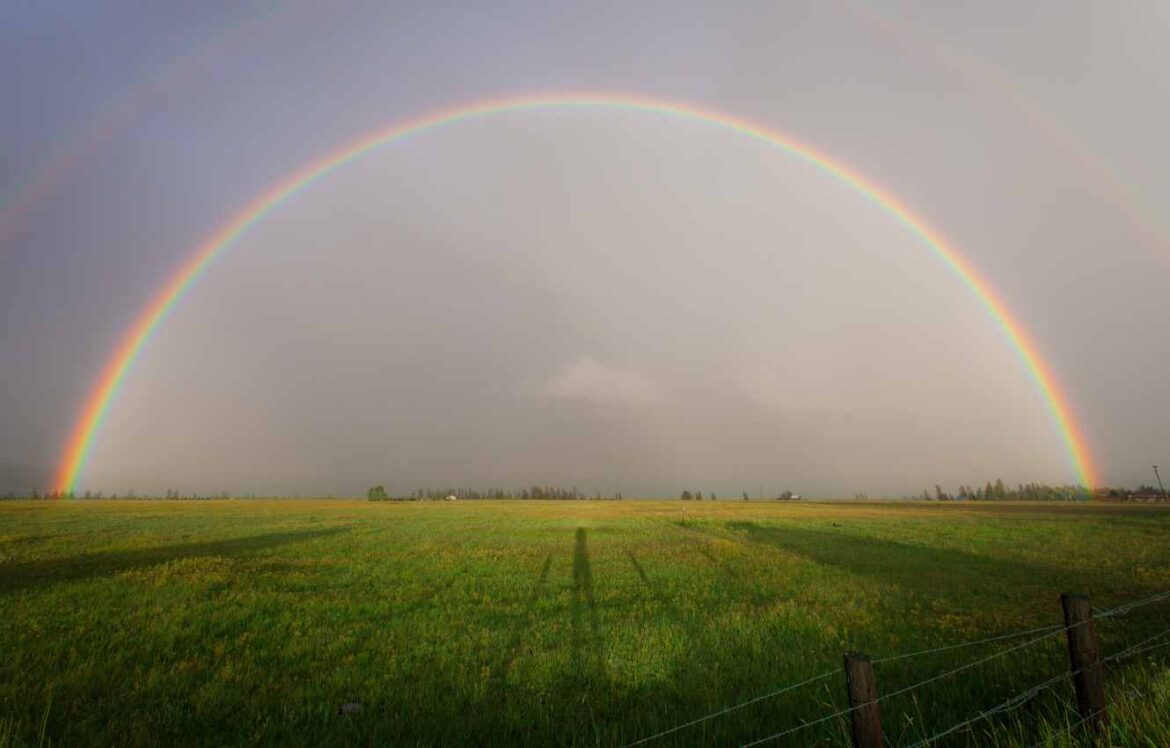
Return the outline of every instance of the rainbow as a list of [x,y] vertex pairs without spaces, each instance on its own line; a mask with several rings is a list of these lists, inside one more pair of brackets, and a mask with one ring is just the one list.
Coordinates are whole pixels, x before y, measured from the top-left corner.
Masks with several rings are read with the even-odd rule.
[[254,225],[297,193],[367,153],[421,133],[496,114],[547,109],[604,109],[655,113],[701,122],[763,142],[817,167],[870,200],[912,232],[972,290],[998,324],[1037,387],[1065,445],[1078,482],[1090,488],[1098,484],[1085,437],[1078,426],[1069,401],[1036,346],[993,288],[954,247],[895,197],[874,182],[820,152],[781,133],[721,112],[658,100],[609,94],[561,94],[490,100],[438,112],[375,132],[302,168],[254,199],[203,243],[156,294],[123,337],[85,401],[66,444],[55,479],[55,490],[62,495],[74,494],[106,414],[139,355],[171,311],[208,267]]
[[[209,65],[228,56],[244,44],[257,44],[257,34],[285,15],[291,17],[289,3],[272,7],[242,23],[231,25],[192,53],[172,58],[156,75],[132,87],[116,98],[111,107],[89,122],[58,149],[56,155],[7,199],[0,202],[0,244],[17,235],[26,219],[62,186],[75,182],[85,165],[97,155],[101,146],[110,142],[130,128],[132,124],[146,114],[152,99],[161,94],[169,94]],[[293,6],[292,10],[299,12],[306,9]]]
[[[934,67],[944,69],[960,76],[966,86],[973,80],[994,91],[1017,111],[1022,121],[1086,175],[1088,184],[1118,210],[1138,239],[1162,250],[1167,248],[1167,227],[1137,188],[1125,179],[1117,164],[1094,149],[1087,139],[1011,77],[980,57],[950,45],[939,35],[922,28],[909,18],[899,17],[880,4],[848,1],[841,4],[841,8],[852,12],[871,27],[889,36],[898,43],[929,56]],[[1169,255],[1165,252],[1160,252],[1163,259]]]

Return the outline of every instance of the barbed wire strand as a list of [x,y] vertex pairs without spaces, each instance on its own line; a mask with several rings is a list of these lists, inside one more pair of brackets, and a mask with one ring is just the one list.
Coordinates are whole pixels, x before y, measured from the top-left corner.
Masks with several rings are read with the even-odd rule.
[[1140,649],[1134,652],[1130,653],[1130,656],[1134,656],[1146,653],[1147,652],[1165,647],[1170,645],[1170,641],[1166,641],[1159,644],[1154,645]]
[[[892,656],[871,660],[874,665],[986,644],[1038,633],[1043,635],[1023,644],[941,675],[921,682],[910,688],[915,688],[1010,652],[1044,640],[1053,634],[1067,629],[1058,624],[1004,634]],[[697,725],[737,710],[827,678],[836,673],[834,669],[703,716],[627,744],[624,748],[631,748]],[[1133,601],[1096,613],[1096,618],[1103,618],[1126,614],[1132,610],[1165,599],[1170,599],[1170,591],[1163,591],[1139,600]],[[902,690],[881,697],[886,698],[906,692]],[[847,710],[822,719],[827,720],[852,710]],[[812,722],[801,726],[797,729],[819,723]]]
[[1166,599],[1170,599],[1170,591],[1163,591],[1138,600],[1122,604],[1109,609],[1094,612],[1095,618],[1106,618],[1118,615],[1123,615],[1134,609]]
[[[878,703],[897,696],[905,694],[929,684],[1032,645],[1049,638],[1054,634],[1072,627],[1062,627],[1014,646],[925,679],[906,687],[885,694],[874,700],[845,709],[813,721],[805,723],[743,745],[742,748],[749,748],[837,718],[869,705]],[[1082,625],[1079,623],[1072,626]]]
[[1166,642],[1148,647],[1144,646],[1170,633],[1170,628],[1166,629],[1143,640],[1114,655],[1104,658],[1105,662],[1115,661],[1125,657],[1134,656],[1138,654],[1170,644],[1170,642]]
[[1000,704],[985,711],[979,712],[975,716],[951,726],[945,730],[913,744],[909,748],[921,748],[974,723],[993,716],[1018,708],[1042,691],[1057,683],[1079,674],[1079,671],[1058,675],[1011,697]]
[[[1089,622],[1081,621],[1068,626],[1059,626],[1049,632],[1020,644],[987,656],[881,696],[875,700],[854,706],[755,741],[745,744],[740,748],[749,748],[840,717],[870,704],[878,703],[890,698],[907,693],[929,684],[1048,639],[1057,633],[1066,632]],[[1170,597],[1170,591],[1160,593],[1104,611],[1100,617],[1123,615],[1135,609]],[[1119,658],[1131,652],[1127,650],[1102,661]],[[1069,673],[1060,676],[1052,682],[1077,674]],[[1169,630],[1144,641],[1149,641],[1170,632]],[[1142,642],[1129,649],[1133,649],[1146,643]],[[1040,687],[1048,687],[1052,683],[1045,683]]]
[[[1135,656],[1151,650],[1170,645],[1170,641],[1156,645],[1142,648],[1143,644],[1152,640],[1170,633],[1170,628],[1158,634],[1154,635],[1122,652],[1104,659],[1108,662],[1117,661],[1128,656]],[[1106,707],[1093,712],[1077,721],[1068,725],[1053,733],[1047,735],[1031,747],[1040,748],[1051,744],[1054,739],[1079,727],[1106,711]]]
[[[1042,683],[1016,695],[1004,702],[965,721],[958,723],[943,731],[912,745],[911,748],[922,748],[964,727],[997,714],[1017,708],[1041,691],[1050,687],[1056,683],[1078,675],[1093,665],[1089,665],[1083,668],[1056,676]],[[1170,629],[1167,629],[1112,655],[1102,658],[1101,664],[1111,663],[1147,650],[1141,648],[1150,642],[1170,633]],[[1095,716],[1095,713],[1083,721]]]
[[[835,669],[751,699],[655,734],[627,744],[625,748],[630,748],[693,726],[736,710],[826,678],[839,671]],[[920,651],[873,660],[874,664],[883,663],[962,648],[971,647],[1040,632],[1054,633],[1061,628],[1058,624],[1050,626],[1009,633]]]
[[1057,624],[998,635],[979,640],[967,641],[909,653],[870,660],[874,664],[880,664],[932,654],[940,652],[970,647],[1043,632],[1053,633],[1062,627]]
[[[905,654],[886,657],[872,660],[872,664],[879,664],[931,654],[989,643],[1041,632],[1054,632],[1062,627],[1058,624],[994,636],[979,640],[963,642]],[[1170,591],[1163,591],[1139,600],[1128,602],[1110,609],[1105,609],[1095,613],[1095,618],[1100,619],[1126,614],[1132,610],[1165,599],[1170,599]]]
[[834,669],[793,684],[783,687],[768,693],[699,718],[627,744],[626,748],[630,748],[693,726],[736,710],[818,681],[823,680],[839,672]]
[[[1146,639],[1133,646],[1106,659],[1108,661],[1117,661],[1128,656],[1135,656],[1151,650],[1170,645],[1170,641],[1164,642],[1151,646],[1142,647],[1147,643],[1170,633],[1170,628]],[[1072,731],[1088,722],[1106,710],[1102,708],[1071,724],[1067,725],[1056,732],[1046,736],[1032,746],[1032,748],[1041,748],[1051,744],[1054,739]]]
[[[783,687],[768,693],[718,711],[627,744],[625,748],[630,748],[696,725],[750,705],[829,677],[839,671],[835,669],[797,683]],[[1058,625],[1043,627],[993,636],[978,640],[969,641],[873,660],[874,664],[883,663],[957,649],[971,647],[1040,632],[1054,633],[1062,627]]]

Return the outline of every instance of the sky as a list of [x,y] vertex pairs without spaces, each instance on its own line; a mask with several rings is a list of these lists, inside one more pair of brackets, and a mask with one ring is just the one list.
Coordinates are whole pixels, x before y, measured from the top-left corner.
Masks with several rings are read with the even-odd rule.
[[[236,240],[178,302],[134,363],[96,436],[78,489],[357,496],[376,483],[400,494],[420,487],[574,485],[589,493],[664,496],[695,489],[721,494],[904,495],[995,480],[1065,484],[1079,479],[1043,394],[981,298],[915,234],[848,185],[787,152],[712,124],[647,111],[556,107],[495,114],[428,131],[366,154],[299,191]],[[1163,134],[1170,130],[1170,11],[1164,2],[810,3],[321,3],[302,0],[280,4],[7,3],[0,13],[0,356],[0,491],[47,489],[102,368],[161,287],[242,207],[307,165],[394,124],[489,99],[586,92],[699,107],[781,132],[877,183],[947,239],[996,291],[1062,386],[1104,484],[1153,483],[1152,463],[1170,465],[1170,153]]]

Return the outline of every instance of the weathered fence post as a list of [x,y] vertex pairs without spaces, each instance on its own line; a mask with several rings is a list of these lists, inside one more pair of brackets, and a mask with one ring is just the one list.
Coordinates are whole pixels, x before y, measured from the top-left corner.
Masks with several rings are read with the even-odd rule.
[[1108,725],[1104,686],[1104,666],[1094,625],[1091,606],[1086,595],[1061,594],[1071,667],[1074,674],[1074,681],[1078,710],[1089,734],[1095,737],[1103,736]]
[[844,662],[852,725],[852,740],[854,748],[883,748],[883,738],[877,694],[876,681],[869,656],[859,652],[847,652],[844,656]]

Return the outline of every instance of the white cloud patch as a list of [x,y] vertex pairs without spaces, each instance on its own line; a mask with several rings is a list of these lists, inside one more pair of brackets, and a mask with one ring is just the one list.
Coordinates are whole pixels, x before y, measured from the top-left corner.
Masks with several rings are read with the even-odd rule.
[[569,364],[553,376],[546,385],[545,394],[562,399],[583,401],[600,405],[645,406],[660,403],[663,399],[661,387],[639,372],[600,363],[588,357],[581,357]]

